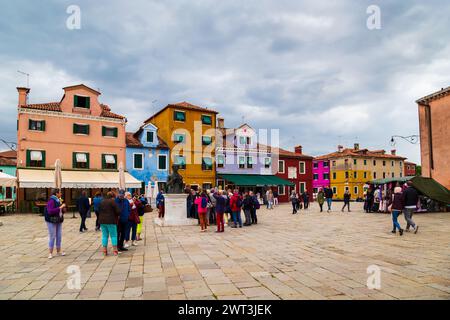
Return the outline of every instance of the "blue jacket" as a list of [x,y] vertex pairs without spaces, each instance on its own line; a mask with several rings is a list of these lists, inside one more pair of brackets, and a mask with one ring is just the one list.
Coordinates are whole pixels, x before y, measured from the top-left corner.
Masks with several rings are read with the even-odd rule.
[[131,210],[130,205],[128,200],[124,198],[125,199],[116,198],[115,201],[118,206],[120,210],[120,222],[124,223],[128,222],[128,220]]
[[82,196],[77,200],[77,207],[78,211],[82,214],[86,214],[90,209],[90,205],[88,197]]
[[224,213],[226,209],[226,207],[227,199],[223,196],[219,195],[215,193],[213,195],[216,200],[216,204],[215,209],[216,213]]
[[103,197],[94,197],[93,202],[94,211],[97,212],[99,211],[99,207],[101,202],[103,199]]
[[163,193],[159,192],[156,198],[156,206],[158,207],[160,205],[164,205],[165,198],[164,197]]

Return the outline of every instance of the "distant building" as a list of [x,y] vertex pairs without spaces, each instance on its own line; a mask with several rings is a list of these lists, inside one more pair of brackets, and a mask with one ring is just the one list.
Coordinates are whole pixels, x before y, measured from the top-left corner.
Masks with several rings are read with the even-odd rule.
[[313,174],[313,193],[316,194],[318,193],[319,189],[329,188],[330,186],[330,167],[329,160],[325,158],[314,158],[313,163],[313,170],[312,168]]
[[450,189],[450,131],[449,127],[450,121],[450,87],[439,91],[417,100],[419,117],[421,156],[421,162],[422,176],[427,177],[431,177],[446,187]]
[[414,163],[405,161],[404,164],[404,176],[415,176],[416,174],[416,164]]
[[[13,176],[16,176],[17,153],[16,151],[9,150],[7,151],[0,152],[0,172]],[[16,196],[16,192],[15,188],[11,187],[0,187],[0,199],[11,199],[15,200]]]

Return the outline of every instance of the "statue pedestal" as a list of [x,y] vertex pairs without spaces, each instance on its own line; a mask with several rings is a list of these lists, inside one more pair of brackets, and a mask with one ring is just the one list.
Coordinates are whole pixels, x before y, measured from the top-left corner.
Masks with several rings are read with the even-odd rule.
[[155,218],[154,223],[160,226],[174,226],[193,225],[197,225],[198,223],[197,219],[191,219],[187,218],[187,194],[165,194],[165,217],[161,219],[162,218]]

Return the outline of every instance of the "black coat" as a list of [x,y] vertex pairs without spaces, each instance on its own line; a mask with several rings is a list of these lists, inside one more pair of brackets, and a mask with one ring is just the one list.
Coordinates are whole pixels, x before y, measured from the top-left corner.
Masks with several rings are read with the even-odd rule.
[[419,196],[419,195],[416,189],[412,187],[409,187],[403,191],[403,203],[405,207],[408,206],[416,206],[418,202]]
[[99,208],[99,215],[98,220],[99,224],[116,224],[119,216],[120,216],[120,209],[116,203],[114,199],[105,199],[100,203]]

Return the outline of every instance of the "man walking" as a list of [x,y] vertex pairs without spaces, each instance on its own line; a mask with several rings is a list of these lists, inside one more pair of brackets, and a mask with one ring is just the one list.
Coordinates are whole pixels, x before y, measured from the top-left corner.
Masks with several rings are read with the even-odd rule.
[[80,233],[82,233],[88,230],[85,224],[86,219],[89,211],[90,209],[90,204],[89,199],[87,196],[87,191],[83,190],[80,197],[78,198],[77,203],[77,208],[80,214],[81,218],[80,229],[79,228]]
[[344,212],[345,207],[349,208],[348,209],[348,212],[350,212],[350,202],[351,196],[349,190],[346,190],[344,194],[344,206],[343,206],[341,211]]
[[331,210],[332,201],[333,195],[333,190],[330,188],[325,188],[325,196],[328,208],[327,210],[328,214]]
[[261,209],[260,208],[260,204],[257,197],[253,192],[254,191],[250,191],[249,194],[252,199],[253,205],[252,204],[251,216],[252,224],[257,224],[257,210]]
[[118,223],[118,239],[119,237],[118,250],[121,251],[128,251],[128,249],[124,247],[124,243],[127,233],[129,236],[130,230],[129,216],[131,211],[129,200],[125,198],[125,190],[120,190],[118,196],[115,201],[120,210],[120,215]]
[[419,198],[419,196],[417,191],[412,185],[412,181],[408,181],[407,183],[407,187],[403,192],[403,197],[404,211],[403,209],[405,220],[407,221],[407,225],[405,231],[409,233],[409,229],[411,226],[416,234],[418,231],[418,227],[412,219],[414,211],[416,210],[417,205]]

